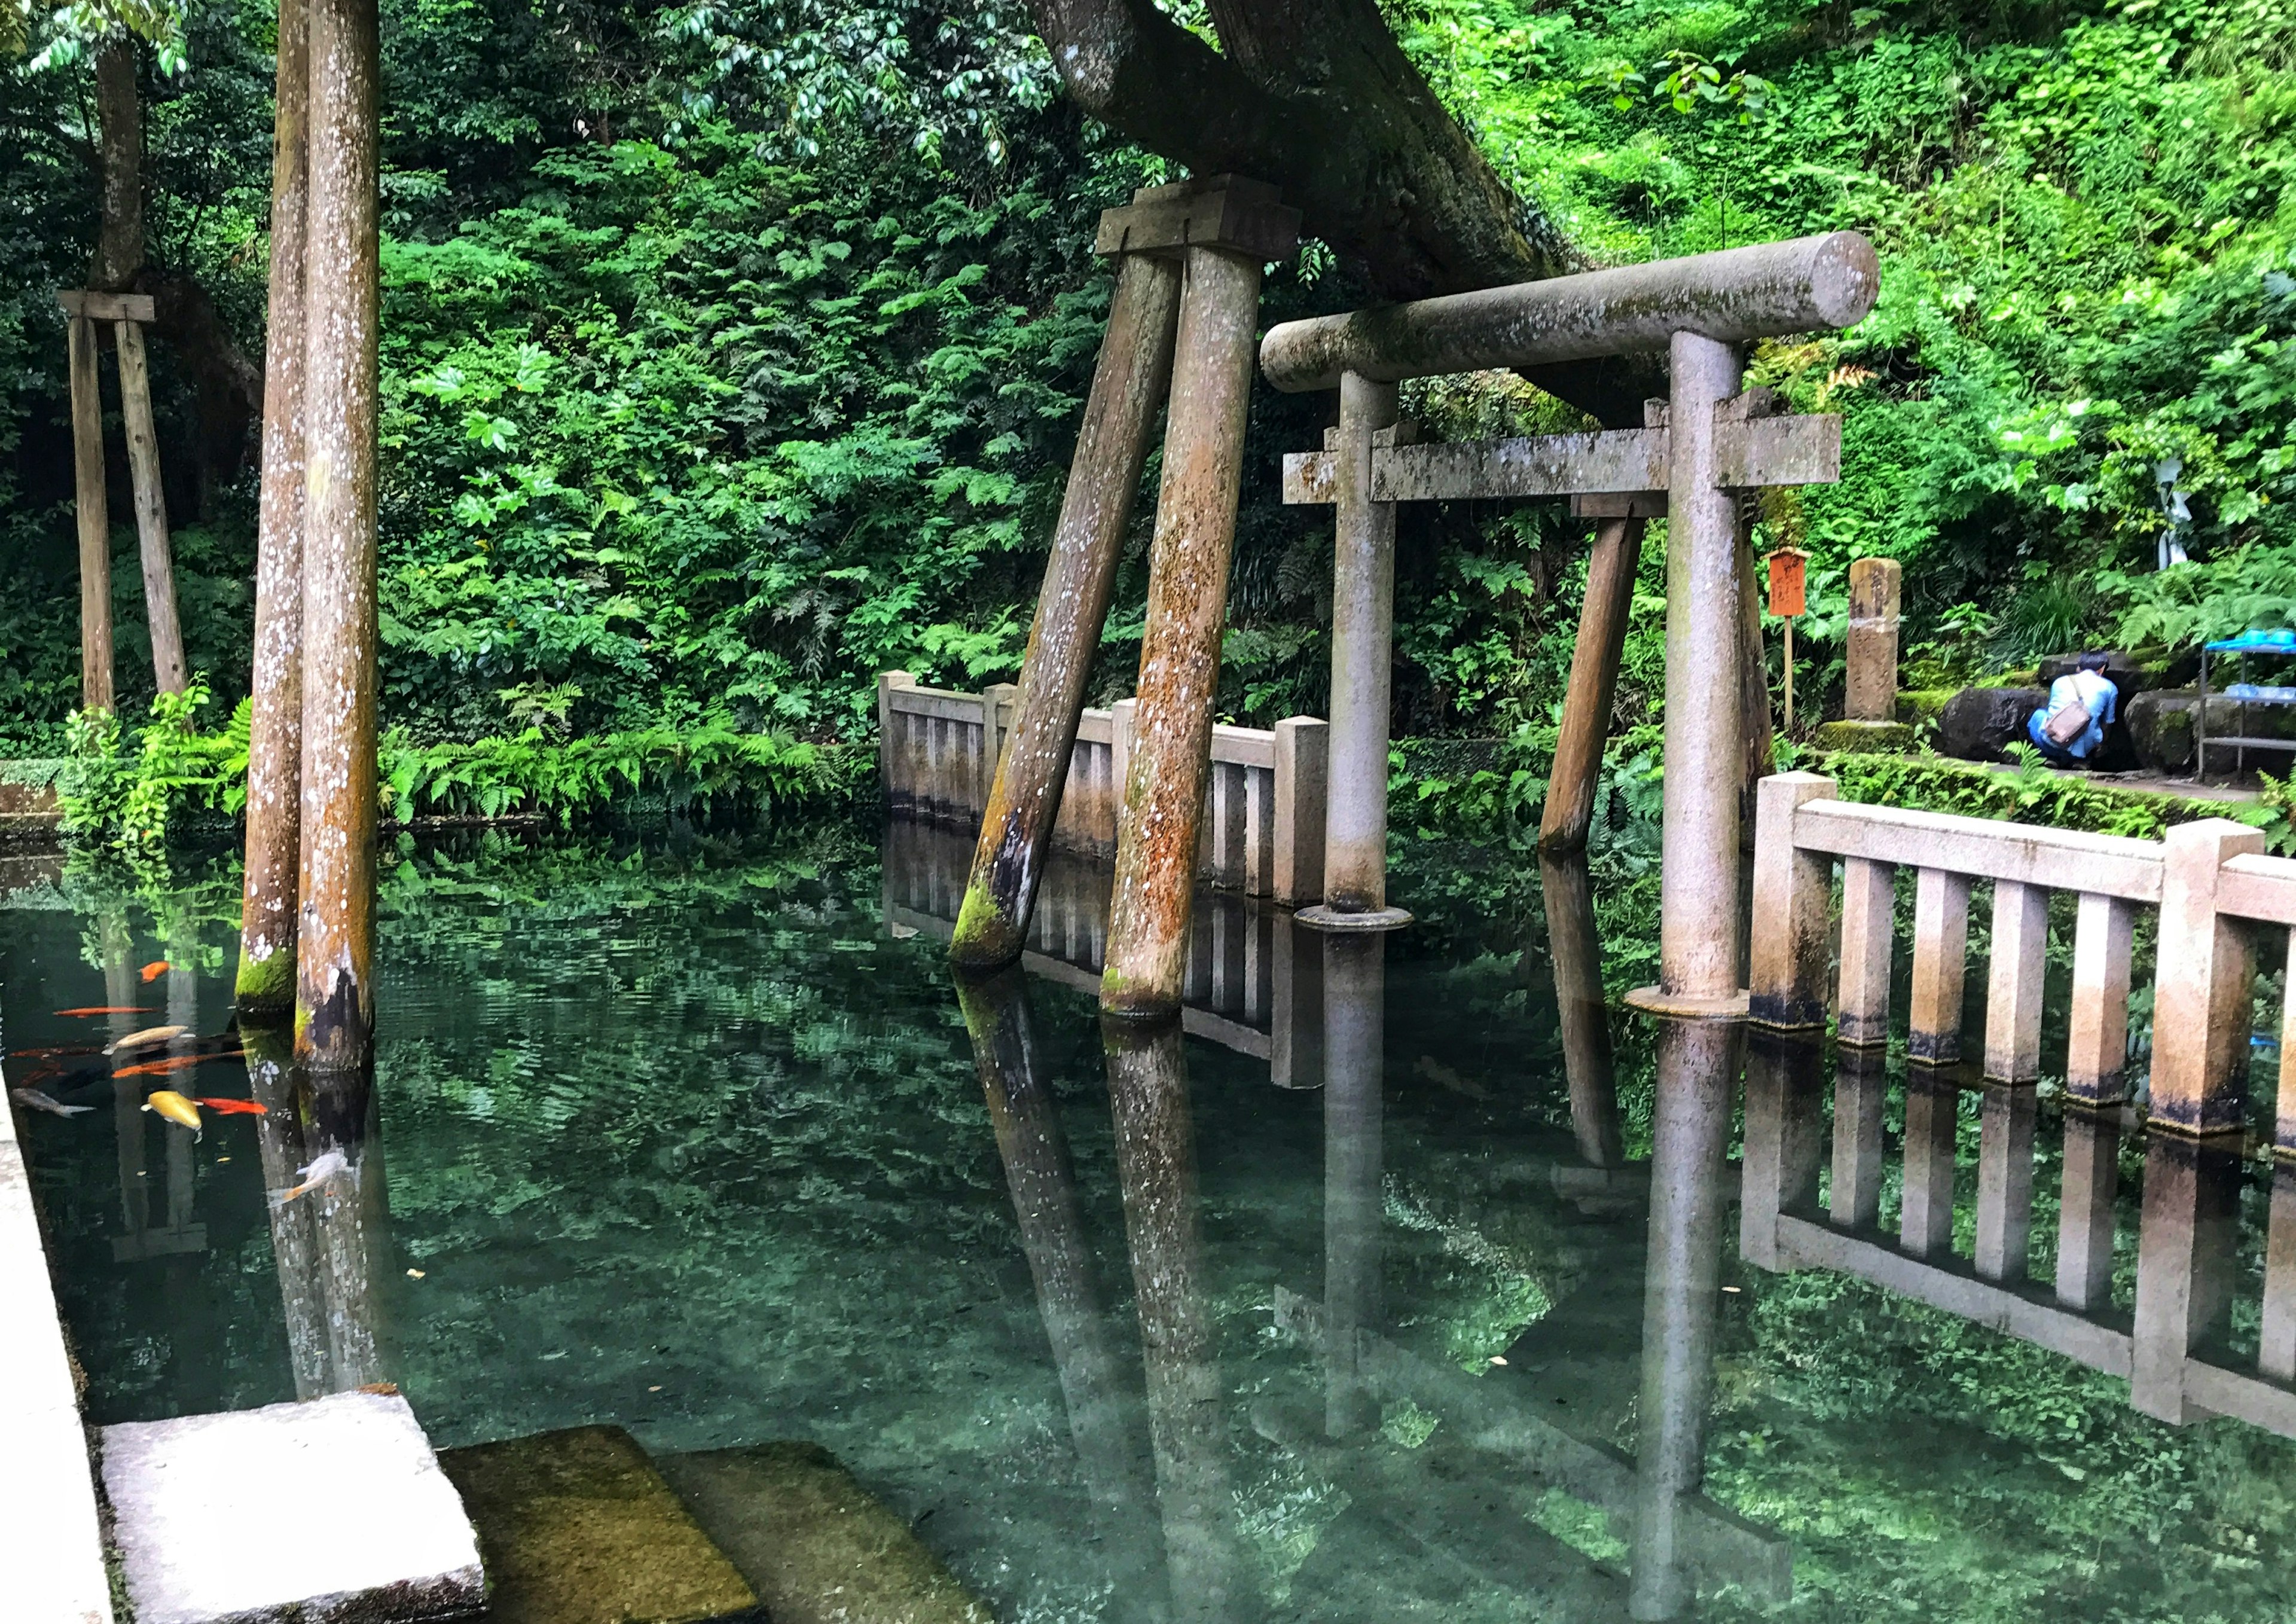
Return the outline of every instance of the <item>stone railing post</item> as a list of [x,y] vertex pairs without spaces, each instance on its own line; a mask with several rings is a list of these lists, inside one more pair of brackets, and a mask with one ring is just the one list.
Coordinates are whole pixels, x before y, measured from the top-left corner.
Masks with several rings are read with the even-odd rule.
[[2194,1136],[2241,1128],[2251,1013],[2251,952],[2245,926],[2217,910],[2217,893],[2222,865],[2231,857],[2262,851],[2263,833],[2226,819],[2205,819],[2167,831],[2159,932],[2150,1111],[2152,1126]]
[[1314,903],[1321,898],[1324,868],[1324,843],[1328,775],[1329,727],[1323,719],[1294,716],[1277,722],[1275,728],[1273,784],[1273,894],[1277,903],[1295,907]]
[[1808,801],[1836,797],[1834,781],[1817,775],[1789,772],[1767,777],[1759,787],[1753,892],[1750,1015],[1759,1025],[1789,1029],[1822,1027],[1826,1016],[1832,858],[1824,854],[1801,850],[1793,845],[1793,819],[1798,808]]

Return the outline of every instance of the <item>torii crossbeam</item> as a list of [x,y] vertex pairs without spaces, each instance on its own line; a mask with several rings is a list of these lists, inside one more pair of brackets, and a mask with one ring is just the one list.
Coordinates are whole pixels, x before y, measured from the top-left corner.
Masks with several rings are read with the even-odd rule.
[[[1332,502],[1337,510],[1324,920],[1377,928],[1406,917],[1386,906],[1384,857],[1395,502],[1403,500],[1573,495],[1582,513],[1605,517],[1571,681],[1578,724],[1558,750],[1556,781],[1582,795],[1591,786],[1644,518],[1669,516],[1660,985],[1637,1001],[1672,1014],[1742,1013],[1736,875],[1749,605],[1735,493],[1752,486],[1822,482],[1839,477],[1840,419],[1782,417],[1769,391],[1742,392],[1740,345],[1765,337],[1846,326],[1863,317],[1879,292],[1876,256],[1860,234],[1838,233],[1279,325],[1262,341],[1261,370],[1282,390],[1340,390],[1340,422],[1326,451],[1286,459],[1286,500]],[[1651,405],[1644,428],[1452,446],[1398,445],[1396,382],[1416,376],[1576,361],[1662,349],[1670,356],[1670,396]]]

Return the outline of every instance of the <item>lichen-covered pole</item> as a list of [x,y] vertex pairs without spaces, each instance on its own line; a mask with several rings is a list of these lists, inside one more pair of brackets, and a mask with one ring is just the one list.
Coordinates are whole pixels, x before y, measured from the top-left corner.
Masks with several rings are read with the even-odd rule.
[[306,464],[303,439],[308,91],[308,0],[279,0],[269,285],[241,946],[235,991],[243,1022],[285,1022],[293,1009],[298,873],[300,853],[302,532]]
[[376,481],[378,233],[376,0],[311,0],[309,166],[306,293],[306,483],[303,563],[303,732],[296,1040],[297,1062],[314,1070],[365,1070],[371,1055],[373,992],[371,973],[376,804]]
[[1022,668],[1016,722],[996,773],[949,955],[960,965],[983,968],[1012,962],[1021,951],[1046,847],[1057,816],[1091,667],[1097,648],[1157,410],[1168,394],[1181,270],[1175,258],[1128,252],[1121,260],[1105,336],[1077,446]]
[[69,356],[79,568],[83,668],[82,710],[111,712],[114,707],[114,662],[108,512],[98,366],[98,347],[94,322],[83,314],[73,314],[70,323]]
[[1336,459],[1332,675],[1323,908],[1338,915],[1380,915],[1387,910],[1385,855],[1390,733],[1395,504],[1372,499],[1372,460],[1375,442],[1398,422],[1396,386],[1349,372],[1341,377]]
[[1590,558],[1580,620],[1541,824],[1538,849],[1546,854],[1576,851],[1585,847],[1599,780],[1646,520],[1613,517],[1600,521]]
[[1742,749],[1738,539],[1734,501],[1718,483],[1715,453],[1715,407],[1738,392],[1742,365],[1732,347],[1693,332],[1677,332],[1672,342],[1669,414],[1669,469],[1660,993],[1683,1013],[1725,1013],[1739,992],[1738,832]]
[[[1102,1002],[1103,1011],[1124,1015],[1168,1014],[1181,1003],[1242,462],[1261,273],[1267,241],[1296,231],[1297,215],[1276,208],[1270,189],[1228,178],[1224,185],[1236,205],[1216,217],[1226,228],[1193,238],[1186,254],[1134,730],[1129,742]],[[1247,207],[1289,217],[1279,232],[1233,230],[1234,214]]]

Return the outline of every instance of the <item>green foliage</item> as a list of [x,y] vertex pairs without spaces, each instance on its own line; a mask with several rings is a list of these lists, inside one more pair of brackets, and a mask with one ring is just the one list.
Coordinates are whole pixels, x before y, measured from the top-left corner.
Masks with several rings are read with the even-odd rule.
[[172,821],[182,813],[206,810],[237,814],[244,805],[250,706],[243,700],[220,731],[202,734],[196,726],[197,713],[211,701],[204,676],[195,678],[184,694],[156,694],[148,721],[135,731],[133,750],[123,750],[121,726],[116,716],[103,711],[75,712],[67,726],[70,758],[54,781],[66,839],[110,849],[132,859],[147,860],[164,849]]
[[1845,800],[2157,841],[2168,826],[2204,817],[2242,816],[2268,829],[2267,812],[2253,808],[2105,786],[2050,770],[2030,746],[2021,746],[2019,770],[2006,774],[1979,765],[1931,756],[1890,756],[1847,752],[1815,757],[1805,765],[1834,778]]

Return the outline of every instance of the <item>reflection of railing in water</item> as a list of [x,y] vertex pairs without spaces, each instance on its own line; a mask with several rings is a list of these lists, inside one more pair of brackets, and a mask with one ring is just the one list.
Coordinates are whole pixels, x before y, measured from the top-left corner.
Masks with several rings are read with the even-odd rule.
[[[1292,717],[1267,730],[1215,726],[1199,860],[1200,878],[1215,885],[1297,906],[1320,898],[1324,863],[1326,724],[1317,718]],[[906,672],[893,671],[879,677],[880,767],[889,804],[898,815],[977,831],[1017,708],[1018,687],[1000,684],[978,695],[917,686]],[[1081,713],[1052,841],[1054,849],[1103,858],[1115,854],[1118,814],[1136,701]]]
[[[2283,1066],[2259,1351],[2254,1371],[2234,1368],[2218,1354],[2232,1320],[2255,925],[2296,923],[2296,863],[2260,856],[2260,834],[2221,819],[2181,825],[2155,843],[1835,802],[1831,781],[1796,773],[1764,781],[1756,863],[1752,1005],[1757,1017],[1786,1030],[1758,1037],[1749,1074],[1742,1251],[1763,1267],[1837,1267],[2129,1380],[2136,1408],[2176,1423],[2222,1413],[2292,1438],[2296,1431],[2296,1065]],[[2049,891],[2078,892],[2057,1277],[2047,1292],[2027,1284]],[[2149,1099],[2134,1316],[2118,1316],[2109,1300],[2135,909],[2161,911]],[[1889,1039],[1895,867],[1918,871],[1913,965],[1900,1220],[1896,1236],[1877,1230],[1884,1152],[1882,1045]],[[1957,1072],[1968,895],[1974,877],[1994,881],[1993,934],[1982,1061],[1966,1079]],[[1804,1032],[1824,1022],[1833,940],[1830,893],[1835,858],[1842,867],[1837,1007],[1842,1046],[1835,1082],[1831,1201],[1818,1213],[1818,1047]],[[1952,1255],[1958,1092],[1966,1086],[1982,1090],[1973,1254],[1965,1264]]]
[[[1314,1087],[1321,1083],[1323,936],[1294,922],[1290,911],[1230,892],[1204,890],[1195,898],[1183,1020],[1187,1032],[1269,1062],[1273,1079],[1281,1087]],[[1040,882],[1022,963],[1031,972],[1096,994],[1104,961],[1111,877],[1107,866],[1056,851]],[[882,915],[889,928],[916,931],[944,939],[951,934],[972,857],[972,838],[961,830],[898,817],[887,825],[882,849]]]

